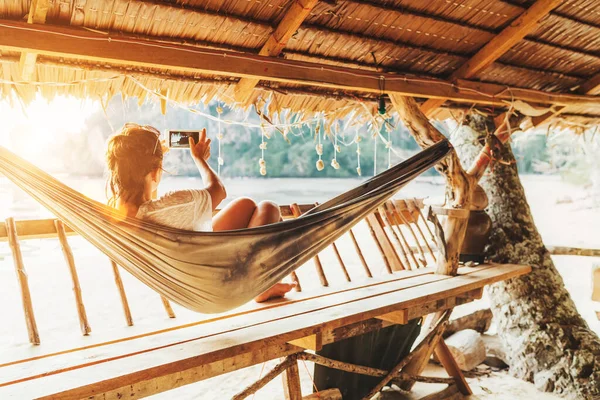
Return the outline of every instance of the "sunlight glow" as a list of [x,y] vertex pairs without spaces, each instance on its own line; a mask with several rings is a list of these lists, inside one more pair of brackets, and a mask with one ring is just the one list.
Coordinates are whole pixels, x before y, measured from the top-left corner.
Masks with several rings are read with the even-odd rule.
[[71,97],[57,96],[50,102],[38,95],[34,101],[27,105],[14,100],[11,105],[7,100],[0,101],[0,121],[2,121],[2,128],[0,132],[0,145],[5,146],[15,152],[28,159],[43,163],[49,154],[49,150],[56,151],[53,145],[62,135],[69,133],[81,133],[86,127],[85,119],[100,108],[99,101],[82,100]]

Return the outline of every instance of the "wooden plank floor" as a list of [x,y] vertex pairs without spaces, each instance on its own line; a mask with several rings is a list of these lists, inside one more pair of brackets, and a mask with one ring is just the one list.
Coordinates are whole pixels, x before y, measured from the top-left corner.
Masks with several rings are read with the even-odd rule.
[[384,314],[459,295],[492,283],[527,273],[531,267],[515,265],[483,265],[475,268],[462,268],[458,277],[436,276],[431,269],[404,272],[348,285],[336,290],[300,294],[293,299],[219,317],[209,323],[203,321],[136,337],[55,354],[47,354],[27,360],[27,353],[21,353],[20,362],[17,352],[8,357],[12,360],[0,366],[0,398],[28,398],[60,393],[60,398],[77,398],[107,392],[116,396],[141,397],[200,380],[298,350],[286,342],[327,330],[362,321]]

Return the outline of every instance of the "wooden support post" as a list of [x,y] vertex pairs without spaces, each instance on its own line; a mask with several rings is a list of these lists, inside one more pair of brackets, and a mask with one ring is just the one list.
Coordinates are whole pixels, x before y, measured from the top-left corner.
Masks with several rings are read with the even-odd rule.
[[252,384],[242,391],[232,397],[232,400],[242,400],[251,395],[255,393],[263,387],[269,382],[288,368],[292,365],[296,363],[296,355],[291,355],[284,359],[270,371],[264,376],[257,381]]
[[435,353],[438,359],[444,368],[451,377],[454,378],[458,389],[464,395],[471,395],[472,392],[462,372],[458,366],[455,360],[447,346],[442,337],[438,342],[435,348]]
[[126,322],[128,326],[132,326],[133,324],[132,314],[131,313],[124,287],[119,270],[117,265],[114,261],[110,260],[115,282],[118,290],[121,301]]
[[[31,2],[30,9],[28,14],[27,23],[32,24],[43,24],[45,23],[49,5],[49,0],[32,0]],[[20,59],[20,67],[21,79],[25,81],[31,81],[35,72],[35,66],[37,58],[37,53],[33,52],[22,52]]]
[[367,395],[363,397],[363,400],[369,400],[385,386],[389,382],[398,375],[400,371],[414,375],[419,375],[421,372],[413,374],[407,371],[407,369],[414,359],[425,353],[429,354],[428,360],[435,346],[442,336],[445,325],[446,326],[451,310],[449,310],[442,313],[439,318],[431,327],[424,338],[415,348],[412,352],[391,369],[388,373]]
[[72,251],[67,239],[65,229],[63,223],[59,219],[54,221],[58,237],[64,257],[68,267],[73,284],[73,289],[80,326],[83,335],[89,335],[91,328],[88,321],[83,299],[79,280]]
[[[322,286],[326,287],[329,286],[328,281],[323,269],[319,256],[317,254],[312,258],[318,275]],[[290,206],[293,216],[296,218],[301,217],[302,213],[297,203],[292,203]]]
[[15,222],[13,218],[7,218],[5,222],[8,238],[9,246],[13,256],[14,264],[20,289],[22,302],[30,343],[35,344],[40,344],[40,339],[34,314],[30,291],[28,282],[28,278],[23,261]]
[[284,396],[286,400],[302,400],[301,386],[300,382],[298,365],[296,360],[294,359],[290,366],[284,371],[282,375],[284,391]]
[[[419,342],[420,348],[418,346],[413,350],[414,356],[407,365],[403,368],[402,372],[411,375],[420,375],[429,361],[436,347],[438,342],[442,337],[444,329],[441,329],[442,321],[447,321],[452,310],[452,308],[443,312],[438,312],[429,315],[420,336],[421,341]],[[403,381],[399,387],[408,391],[413,387],[415,381]],[[445,329],[446,323],[443,323]]]
[[170,318],[175,318],[176,316],[172,308],[168,299],[162,295],[160,295],[161,300],[163,304],[165,310]]

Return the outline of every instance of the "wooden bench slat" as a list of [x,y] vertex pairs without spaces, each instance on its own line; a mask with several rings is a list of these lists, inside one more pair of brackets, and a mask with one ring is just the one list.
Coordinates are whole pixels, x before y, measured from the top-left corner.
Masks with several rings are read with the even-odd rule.
[[[262,312],[269,309],[275,309],[320,298],[340,294],[359,289],[374,287],[380,285],[434,273],[434,267],[415,271],[401,271],[394,274],[361,280],[333,288],[321,288],[317,290],[300,293],[291,293],[287,295],[285,301],[276,301],[265,303],[249,303],[237,309],[216,315],[198,315],[206,317],[198,321],[164,329],[145,332],[137,330],[138,334],[122,337],[109,338],[98,342],[93,341],[94,337],[89,337],[85,346],[69,346],[62,341],[58,343],[45,343],[44,346],[19,349],[15,351],[7,350],[0,351],[0,367],[27,360],[31,361],[60,354],[66,353],[123,342],[149,336],[162,334],[173,331],[216,322],[220,320]],[[334,304],[335,298],[327,304]]]
[[[140,352],[166,346],[178,342],[197,339],[204,336],[213,336],[235,329],[240,329],[262,323],[276,321],[290,316],[339,305],[369,297],[374,296],[425,284],[437,280],[449,279],[451,277],[440,275],[434,275],[431,269],[425,273],[419,274],[399,274],[399,279],[383,279],[379,282],[360,285],[359,289],[351,288],[323,294],[319,291],[313,296],[277,303],[275,307],[269,307],[259,308],[249,319],[246,313],[215,318],[195,324],[188,324],[173,329],[157,331],[151,334],[143,335],[80,349],[74,349],[66,353],[33,358],[25,362],[19,362],[10,369],[0,368],[0,386],[8,382],[28,376],[39,375],[63,368],[73,367],[75,362],[84,363],[89,359],[96,361],[116,356],[122,356],[123,352]],[[19,371],[28,371],[26,376]],[[53,360],[43,363],[44,359]]]
[[[91,393],[99,393],[112,390],[123,391],[125,387],[135,395],[140,393],[151,394],[168,389],[152,383],[150,379],[160,376],[163,383],[175,379],[181,379],[181,374],[186,371],[186,384],[227,372],[227,359],[243,353],[257,351],[262,348],[313,334],[324,329],[331,329],[404,308],[412,307],[422,303],[459,295],[489,284],[529,272],[531,267],[514,265],[496,265],[461,270],[461,276],[438,280],[401,290],[392,291],[384,294],[376,293],[363,299],[351,300],[346,303],[283,317],[269,323],[264,323],[233,330],[229,332],[172,344],[155,350],[132,355],[123,355],[95,364],[94,358],[89,359],[93,364],[87,367],[28,381],[0,389],[0,397],[17,393],[31,397],[37,397],[50,393],[60,393],[61,398],[71,398],[87,396]],[[207,372],[205,365],[222,359],[223,368],[212,368]],[[426,281],[430,274],[412,279]]]

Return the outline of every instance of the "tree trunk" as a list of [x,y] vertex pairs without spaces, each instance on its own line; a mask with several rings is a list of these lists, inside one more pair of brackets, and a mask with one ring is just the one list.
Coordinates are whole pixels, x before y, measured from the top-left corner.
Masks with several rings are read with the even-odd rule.
[[[534,223],[518,174],[514,157],[509,144],[493,155],[503,161],[494,161],[480,182],[489,198],[488,212],[493,222],[490,243],[486,249],[486,255],[492,262],[527,264],[534,268],[530,274],[493,285],[488,290],[495,321],[498,325],[498,330],[508,354],[512,374],[517,377],[534,382],[539,390],[554,392],[568,398],[590,398],[600,395],[600,340],[579,314],[548,252]],[[487,131],[493,132],[493,121],[474,114],[467,117],[464,126],[456,131],[451,139],[464,166],[469,166],[482,147],[481,143]]]

